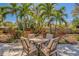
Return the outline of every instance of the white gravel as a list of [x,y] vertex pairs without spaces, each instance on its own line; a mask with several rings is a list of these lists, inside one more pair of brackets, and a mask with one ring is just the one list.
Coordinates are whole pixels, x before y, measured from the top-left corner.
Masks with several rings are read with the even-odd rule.
[[[22,51],[22,47],[20,43],[0,43],[0,56],[21,56]],[[58,51],[57,52],[58,56],[79,56],[79,44],[75,45],[69,44],[59,44],[57,48]]]
[[58,55],[65,56],[79,56],[79,44],[75,45],[69,44],[59,44],[57,48],[58,52]]

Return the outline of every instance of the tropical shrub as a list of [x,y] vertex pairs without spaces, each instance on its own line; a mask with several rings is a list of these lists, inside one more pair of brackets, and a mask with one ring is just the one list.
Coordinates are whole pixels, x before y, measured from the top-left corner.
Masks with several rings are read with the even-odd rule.
[[30,28],[26,28],[28,29],[24,29],[26,30],[22,32],[22,36],[27,37],[29,36],[27,35],[33,33],[32,29]]
[[68,44],[68,42],[66,41],[67,40],[62,38],[59,42],[59,44]]
[[[12,40],[13,36],[9,34],[5,35],[7,34],[1,34],[0,37],[0,42],[10,42],[10,40]],[[11,42],[12,42],[13,41],[11,41]]]
[[22,31],[20,30],[16,30],[14,37],[14,39],[19,39],[21,36]]
[[79,41],[79,34],[77,34],[76,37],[77,41]]
[[63,44],[77,44],[78,39],[78,35],[76,34],[67,34],[65,35],[60,39],[59,43],[61,44],[65,43]]

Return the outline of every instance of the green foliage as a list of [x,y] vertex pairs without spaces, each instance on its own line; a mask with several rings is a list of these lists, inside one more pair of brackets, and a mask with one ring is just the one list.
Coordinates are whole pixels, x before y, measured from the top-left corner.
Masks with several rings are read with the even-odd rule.
[[12,38],[8,39],[7,43],[12,43],[16,41],[16,38],[15,40],[12,36]]
[[79,36],[76,36],[76,37],[79,42]]
[[[59,24],[65,23],[66,24],[67,24],[66,20],[63,18],[67,15],[63,12],[65,12],[65,7],[61,7],[61,8],[57,10],[55,7],[57,4],[51,3],[41,3],[37,4],[27,3],[19,3],[21,4],[17,3],[10,3],[8,7],[7,5],[7,9],[6,12],[8,12],[4,15],[11,14],[16,16],[16,25],[18,28],[18,30],[22,31],[27,30],[25,29],[30,28],[35,32],[37,32],[41,29],[45,27],[49,27],[50,29],[50,33],[52,33],[52,25],[50,24],[54,23],[55,24],[55,28],[59,22]],[[14,26],[10,23],[8,23],[7,26],[11,26],[9,27]],[[19,33],[18,31],[16,32]],[[5,7],[4,9],[6,9]]]
[[16,30],[16,34],[14,35],[14,39],[19,39],[21,37],[22,31],[20,30]]
[[72,22],[73,25],[75,26],[79,25],[79,18],[75,18]]

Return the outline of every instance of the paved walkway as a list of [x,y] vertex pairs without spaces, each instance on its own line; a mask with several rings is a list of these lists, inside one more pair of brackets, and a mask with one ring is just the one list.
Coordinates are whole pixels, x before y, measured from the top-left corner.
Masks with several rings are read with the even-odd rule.
[[[13,43],[9,43],[3,44],[5,43],[0,43],[0,56],[20,56],[22,52],[22,47],[20,43],[15,43],[17,44]],[[67,44],[59,44],[57,48],[58,50],[58,52],[57,52],[59,56],[79,56],[79,44],[75,45]]]

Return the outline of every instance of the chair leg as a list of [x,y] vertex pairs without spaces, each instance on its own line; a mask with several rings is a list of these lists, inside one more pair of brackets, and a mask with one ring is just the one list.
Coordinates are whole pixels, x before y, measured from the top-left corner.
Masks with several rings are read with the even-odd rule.
[[26,53],[25,49],[23,48],[21,55],[22,56],[24,52]]
[[24,51],[24,49],[21,54],[22,57]]
[[58,55],[56,51],[55,55],[56,53],[56,57]]
[[9,54],[11,50],[10,48],[9,52]]

